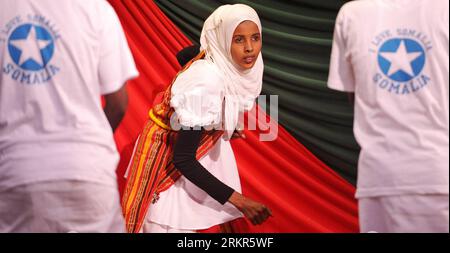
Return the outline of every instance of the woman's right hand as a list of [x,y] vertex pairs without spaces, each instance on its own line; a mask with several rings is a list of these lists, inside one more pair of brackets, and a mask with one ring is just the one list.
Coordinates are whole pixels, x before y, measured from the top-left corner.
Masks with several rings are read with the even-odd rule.
[[241,211],[245,216],[247,218],[251,221],[253,225],[257,225],[261,224],[269,218],[273,214],[269,208],[262,204],[244,196],[237,192],[233,192],[228,201]]

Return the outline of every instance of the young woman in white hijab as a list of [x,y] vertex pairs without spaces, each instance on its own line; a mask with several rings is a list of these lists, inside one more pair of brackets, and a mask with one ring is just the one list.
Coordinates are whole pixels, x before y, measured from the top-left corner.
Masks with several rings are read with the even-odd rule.
[[[175,110],[175,121],[184,127],[179,131],[174,150],[174,165],[183,175],[167,190],[160,193],[158,201],[150,206],[143,228],[143,232],[194,232],[198,230],[205,229],[242,217],[242,213],[254,224],[262,224],[272,213],[267,207],[240,194],[241,190],[236,162],[229,140],[236,135],[239,114],[251,109],[254,105],[255,98],[260,94],[262,84],[263,64],[261,49],[261,25],[258,15],[251,7],[241,4],[221,6],[205,21],[200,39],[201,50],[205,52],[205,58],[192,63],[192,65],[178,76],[173,84],[170,104]],[[197,161],[195,157],[202,131],[221,126],[224,134],[207,154]]]

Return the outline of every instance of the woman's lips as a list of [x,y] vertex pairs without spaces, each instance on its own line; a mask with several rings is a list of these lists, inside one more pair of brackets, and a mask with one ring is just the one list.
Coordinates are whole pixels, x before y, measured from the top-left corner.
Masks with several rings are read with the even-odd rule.
[[250,64],[254,62],[255,58],[254,56],[247,56],[249,57],[244,57],[244,61],[246,64]]

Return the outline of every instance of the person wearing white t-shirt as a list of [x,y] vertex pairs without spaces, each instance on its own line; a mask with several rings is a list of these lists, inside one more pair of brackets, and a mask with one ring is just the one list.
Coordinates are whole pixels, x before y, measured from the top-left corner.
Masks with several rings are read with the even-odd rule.
[[[2,0],[0,4],[0,232],[125,232],[125,225],[121,210],[115,171],[119,158],[113,137],[113,131],[121,121],[127,105],[126,81],[139,75],[119,20],[112,7],[104,0],[77,1],[67,0]],[[102,110],[101,95],[104,95],[105,106]]]
[[449,232],[449,32],[449,4],[447,0],[362,0],[347,3],[340,10],[336,21],[328,82],[328,86],[333,89],[354,93],[354,134],[361,148],[358,164],[358,173],[356,197],[359,204],[359,216],[361,232]]

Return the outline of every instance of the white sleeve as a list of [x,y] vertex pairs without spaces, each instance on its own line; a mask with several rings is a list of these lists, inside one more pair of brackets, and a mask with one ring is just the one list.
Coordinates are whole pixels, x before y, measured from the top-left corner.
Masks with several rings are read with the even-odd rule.
[[222,104],[224,96],[222,89],[221,80],[210,73],[201,73],[193,74],[189,69],[185,72],[178,76],[172,87],[172,95],[170,105],[174,108],[179,124],[190,127],[201,126],[213,126],[222,122]]
[[138,76],[138,72],[136,68],[134,60],[130,50],[123,30],[118,17],[113,8],[107,2],[103,11],[103,28],[100,35],[100,45],[99,76],[101,94],[108,94],[116,91],[120,89],[126,81],[127,81]]
[[347,47],[347,38],[345,33],[348,32],[346,25],[345,4],[339,12],[336,21],[335,25],[330,64],[329,70],[328,83],[329,88],[342,91],[353,92],[355,91],[355,85],[353,69],[351,63],[351,56],[349,51]]

